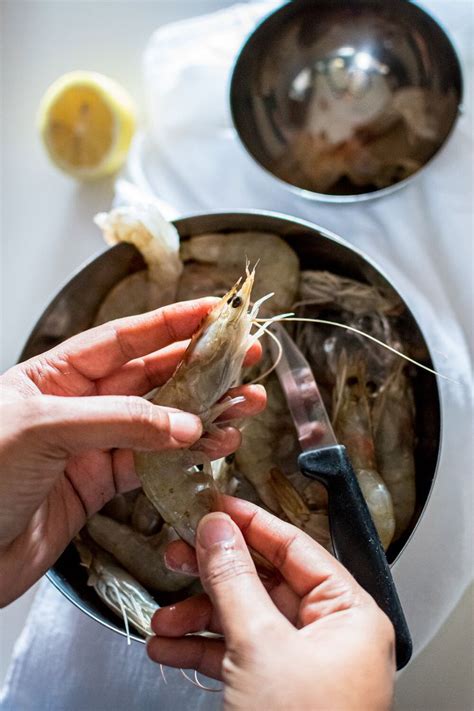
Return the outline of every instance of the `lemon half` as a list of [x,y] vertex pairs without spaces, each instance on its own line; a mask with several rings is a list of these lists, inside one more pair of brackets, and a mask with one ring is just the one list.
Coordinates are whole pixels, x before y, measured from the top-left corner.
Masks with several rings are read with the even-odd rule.
[[86,71],[76,71],[64,75],[54,82],[47,90],[41,101],[38,113],[38,124],[40,133],[47,151],[55,164],[70,175],[80,179],[96,179],[113,173],[122,165],[126,157],[135,128],[136,114],[134,105],[129,95],[117,82],[99,73]]

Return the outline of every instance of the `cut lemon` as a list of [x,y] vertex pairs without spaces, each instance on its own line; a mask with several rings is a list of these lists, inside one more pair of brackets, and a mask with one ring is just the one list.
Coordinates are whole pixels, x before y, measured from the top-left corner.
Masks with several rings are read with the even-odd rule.
[[113,173],[124,163],[135,128],[135,109],[131,98],[121,86],[110,78],[95,72],[77,71],[63,75],[48,88],[40,104],[38,115],[38,125],[45,146],[53,162],[60,168],[69,174],[80,179],[96,179]]

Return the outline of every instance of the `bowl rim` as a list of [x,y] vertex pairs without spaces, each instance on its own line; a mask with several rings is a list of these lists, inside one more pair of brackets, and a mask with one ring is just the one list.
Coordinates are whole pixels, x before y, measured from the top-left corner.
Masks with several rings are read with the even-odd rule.
[[[412,6],[436,25],[444,35],[450,48],[457,67],[459,78],[459,98],[456,112],[448,132],[442,142],[426,162],[412,174],[393,184],[370,192],[338,195],[333,193],[321,193],[302,188],[283,179],[278,176],[260,162],[242,138],[238,127],[237,114],[236,84],[241,62],[246,52],[250,51],[250,45],[269,20],[278,14],[284,14],[297,0],[286,0],[283,4],[270,10],[261,18],[253,29],[246,34],[231,67],[227,95],[233,127],[243,153],[269,177],[282,188],[302,198],[316,202],[322,202],[334,204],[350,204],[374,200],[391,194],[405,187],[414,180],[437,159],[450,141],[458,121],[464,112],[463,102],[464,96],[464,82],[463,65],[450,32],[441,21],[436,18],[433,13],[423,6],[416,0],[389,0],[393,3],[398,2],[406,6]],[[370,0],[371,4],[384,4],[387,0]],[[304,0],[308,6],[310,0]]]
[[[354,253],[378,273],[394,290],[398,294],[421,334],[431,363],[434,363],[431,351],[423,331],[411,309],[410,304],[402,297],[385,272],[373,259],[341,237],[329,230],[305,219],[274,211],[254,209],[237,209],[233,210],[219,210],[194,213],[182,216],[172,221],[180,232],[180,224],[195,220],[204,220],[214,217],[231,219],[236,216],[260,217],[275,219],[280,222],[303,227],[315,235],[318,234],[324,238],[337,243],[349,251]],[[403,546],[389,565],[393,569],[411,542],[425,514],[437,482],[443,439],[443,409],[438,376],[432,375],[435,379],[435,388],[439,419],[439,435],[433,473],[428,493],[415,523]],[[47,578],[68,600],[89,617],[115,632],[141,643],[146,643],[146,640],[131,631],[129,635],[117,625],[99,615],[88,607],[79,596],[71,593],[61,575],[56,569],[56,562],[46,573]],[[23,349],[18,362],[25,360],[23,356],[31,339],[48,313],[53,310],[54,305],[71,281],[103,255],[111,250],[116,249],[117,245],[104,249],[94,254],[75,269],[67,280],[62,285],[41,315],[32,329]],[[249,227],[253,230],[258,231],[258,228]],[[222,230],[234,229],[230,227]]]

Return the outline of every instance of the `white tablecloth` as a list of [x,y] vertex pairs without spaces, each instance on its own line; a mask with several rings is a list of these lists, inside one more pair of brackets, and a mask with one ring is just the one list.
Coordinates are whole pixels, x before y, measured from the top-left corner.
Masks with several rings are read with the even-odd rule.
[[[472,332],[472,108],[472,16],[469,2],[441,0],[424,3],[447,25],[463,60],[466,83],[466,109],[445,149],[420,178],[403,190],[379,201],[343,206],[311,203],[290,194],[261,172],[236,141],[227,106],[228,78],[234,55],[246,34],[275,2],[241,5],[209,16],[163,28],[153,35],[144,57],[145,86],[149,105],[149,131],[136,141],[128,172],[142,188],[152,190],[183,215],[215,209],[256,208],[275,210],[303,217],[328,228],[369,254],[378,263],[405,298],[422,327],[439,370],[458,382],[440,381],[443,416],[443,443],[437,479],[427,510],[415,534],[393,570],[418,652],[429,641],[457,602],[472,575],[472,450],[467,443],[471,440],[471,367],[468,343]],[[142,645],[127,646],[124,639],[93,622],[45,582],[41,587],[15,651],[15,655],[0,702],[3,711],[38,710],[61,711],[159,709],[210,709],[219,707],[220,695],[199,692],[174,671],[167,672],[168,686],[163,683],[158,668],[146,659]]]

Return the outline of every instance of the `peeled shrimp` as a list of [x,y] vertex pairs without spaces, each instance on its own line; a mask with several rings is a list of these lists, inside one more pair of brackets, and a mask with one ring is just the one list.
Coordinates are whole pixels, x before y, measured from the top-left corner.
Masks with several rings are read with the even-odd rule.
[[182,265],[179,254],[179,235],[175,227],[164,219],[153,200],[143,201],[130,206],[117,208],[108,213],[100,213],[95,218],[96,224],[102,229],[105,241],[111,245],[126,242],[134,245],[142,255],[148,270],[134,273],[119,282],[109,293],[101,305],[95,320],[95,325],[120,317],[143,312],[176,301],[178,283],[182,270]]
[[358,362],[348,362],[344,351],[339,362],[338,377],[334,394],[333,424],[338,441],[345,445],[360,486],[383,546],[385,550],[392,540],[395,529],[395,518],[390,492],[376,469],[375,449],[372,432],[372,425],[368,397],[365,384],[366,377],[363,365]]
[[400,537],[407,528],[414,513],[416,496],[415,477],[414,444],[415,433],[414,424],[414,407],[413,394],[407,377],[401,367],[397,367],[387,381],[383,389],[376,399],[372,414],[374,426],[375,447],[378,469],[391,494],[396,522],[394,540]]
[[187,299],[225,292],[229,283],[235,282],[240,275],[243,261],[247,259],[250,264],[258,263],[253,290],[253,299],[257,301],[270,292],[274,292],[273,299],[262,306],[262,315],[275,314],[288,311],[296,297],[299,278],[299,260],[292,248],[281,238],[274,234],[259,232],[234,232],[229,234],[213,233],[196,236],[182,243],[181,254],[185,267],[179,286],[178,299]]
[[139,583],[153,590],[170,591],[179,590],[193,582],[193,577],[180,573],[171,572],[166,566],[164,560],[164,553],[169,543],[178,538],[173,529],[165,524],[158,534],[151,536],[145,536],[135,531],[125,524],[121,524],[100,514],[95,514],[88,522],[86,528],[88,534],[98,545],[114,556]]

